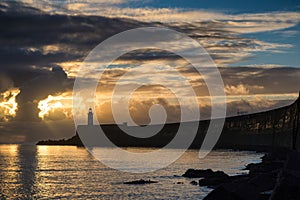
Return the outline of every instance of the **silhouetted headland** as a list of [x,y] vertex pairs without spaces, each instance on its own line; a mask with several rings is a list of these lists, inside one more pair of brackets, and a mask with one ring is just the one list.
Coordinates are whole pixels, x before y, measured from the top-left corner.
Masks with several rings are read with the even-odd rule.
[[[287,106],[263,112],[232,117],[226,118],[223,130],[215,148],[246,150],[261,150],[265,151],[270,149],[277,148],[299,149],[300,143],[299,137],[297,137],[299,129],[299,112],[300,102],[299,98],[293,103]],[[168,144],[175,136],[180,125],[180,123],[174,123],[170,124],[165,124],[161,130],[154,136],[147,138],[139,138],[131,136],[123,132],[118,125],[113,124],[107,125],[101,125],[102,130],[103,130],[108,138],[116,145],[120,147],[162,147]],[[196,137],[190,147],[192,149],[198,149],[200,148],[206,134],[210,121],[210,120],[199,121],[198,130]],[[69,139],[42,141],[38,142],[37,145],[72,145],[81,146],[83,145],[77,132],[76,135]],[[77,127],[77,130],[91,128],[96,130],[98,127],[92,124],[91,113],[90,109],[88,121],[88,125],[81,125]],[[181,122],[187,125],[198,122]],[[123,123],[124,128],[133,128]]]

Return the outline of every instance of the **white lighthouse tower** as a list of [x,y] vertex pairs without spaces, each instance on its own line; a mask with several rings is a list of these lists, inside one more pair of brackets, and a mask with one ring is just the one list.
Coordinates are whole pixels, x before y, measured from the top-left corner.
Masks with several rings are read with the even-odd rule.
[[91,125],[92,127],[93,123],[93,115],[92,108],[89,108],[88,117],[88,125]]

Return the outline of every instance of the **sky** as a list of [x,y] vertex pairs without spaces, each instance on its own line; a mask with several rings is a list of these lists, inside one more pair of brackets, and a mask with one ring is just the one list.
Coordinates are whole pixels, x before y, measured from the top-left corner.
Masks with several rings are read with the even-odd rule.
[[[300,74],[300,2],[295,0],[235,1],[174,0],[170,1],[162,0],[113,0],[109,1],[101,0],[21,0],[17,1],[5,0],[0,3],[0,143],[11,143],[34,142],[40,140],[66,138],[72,136],[75,131],[72,113],[72,92],[75,79],[79,77],[78,69],[86,57],[99,43],[116,34],[130,29],[144,27],[164,27],[184,33],[199,42],[212,58],[219,70],[224,82],[224,90],[227,96],[227,116],[234,116],[240,111],[251,113],[275,108],[290,104],[298,97]],[[126,79],[122,79],[122,92],[126,93],[129,88],[140,80],[144,80],[146,71],[150,82],[136,91],[130,101],[129,108],[132,118],[139,124],[149,124],[148,112],[152,105],[160,104],[165,107],[168,122],[180,121],[180,109],[173,93],[161,85],[149,84],[156,81],[155,72],[166,77],[159,80],[166,86],[171,86],[180,91],[185,91],[185,84],[178,79],[174,79],[171,69],[175,69],[186,78],[192,86],[197,96],[202,120],[210,117],[210,98],[203,77],[199,76],[190,64],[183,59],[169,52],[157,49],[141,49],[120,57],[103,74],[97,86],[95,116],[103,123],[115,123],[111,109],[111,95],[116,84],[123,75],[127,74]],[[122,109],[121,99],[117,99],[112,103]],[[142,73],[134,73],[130,70],[141,66]],[[185,45],[174,40],[179,47]],[[183,106],[190,107],[187,100]],[[83,108],[83,113],[86,114],[88,108]]]

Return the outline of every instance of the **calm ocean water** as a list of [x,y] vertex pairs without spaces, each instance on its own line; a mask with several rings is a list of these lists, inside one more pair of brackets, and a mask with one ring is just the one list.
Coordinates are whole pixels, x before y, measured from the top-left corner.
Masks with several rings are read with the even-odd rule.
[[[210,168],[214,170],[222,170],[231,175],[244,173],[248,172],[242,170],[246,164],[254,162],[259,162],[262,155],[251,152],[224,151],[220,150],[211,152],[205,159],[198,159],[198,151],[192,150],[187,151],[181,158],[171,165],[166,168],[154,172],[142,174],[133,174],[122,172],[108,168],[95,159],[83,148],[62,146],[0,145],[0,199],[63,199],[172,199],[201,199],[208,194],[211,189],[204,187],[194,186],[189,183],[194,179],[188,179],[180,176],[189,168]],[[125,181],[137,180],[142,178],[158,181],[158,183],[147,185],[127,185],[121,184]],[[145,149],[135,147],[134,151],[144,151]],[[185,184],[177,184],[177,182],[182,182]],[[103,150],[99,147],[98,151]]]

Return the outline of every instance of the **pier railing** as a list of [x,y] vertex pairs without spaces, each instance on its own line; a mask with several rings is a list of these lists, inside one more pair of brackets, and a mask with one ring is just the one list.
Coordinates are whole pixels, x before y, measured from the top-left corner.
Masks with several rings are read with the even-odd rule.
[[[260,145],[269,146],[280,147],[284,147],[300,150],[299,125],[300,121],[299,116],[300,98],[299,100],[300,92],[296,101],[290,105],[276,109],[268,111],[240,116],[231,117],[227,118],[225,124],[223,132],[223,136],[228,138],[228,135],[236,133],[243,136],[247,135],[250,140],[243,142],[243,144],[248,142],[249,144],[259,142],[257,141],[250,141],[255,140],[255,136],[259,135]],[[235,142],[239,142],[237,137]],[[262,139],[262,136],[265,136],[265,139]]]

